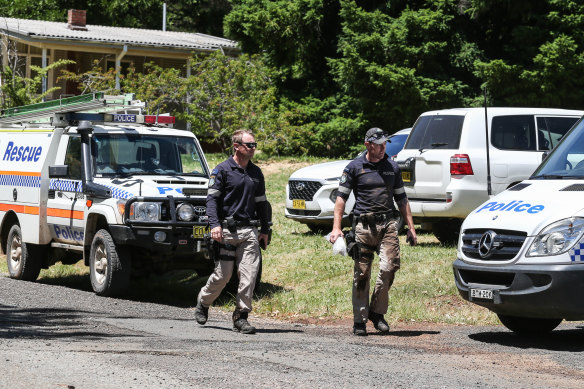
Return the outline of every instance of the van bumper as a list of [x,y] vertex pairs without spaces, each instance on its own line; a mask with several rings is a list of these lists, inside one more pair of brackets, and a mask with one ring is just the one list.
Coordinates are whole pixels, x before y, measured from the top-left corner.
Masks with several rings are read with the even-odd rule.
[[[487,308],[495,313],[513,316],[536,318],[551,318],[571,320],[584,320],[584,264],[562,264],[483,266],[466,263],[457,258],[453,265],[455,283],[461,296],[466,300]],[[493,300],[473,298],[469,294],[471,289],[487,289],[493,292]]]

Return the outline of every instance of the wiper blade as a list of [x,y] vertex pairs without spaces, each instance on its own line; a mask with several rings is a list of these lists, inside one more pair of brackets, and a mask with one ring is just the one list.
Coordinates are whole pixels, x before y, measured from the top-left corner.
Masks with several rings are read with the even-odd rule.
[[566,176],[554,174],[542,174],[544,175],[533,176],[529,179],[563,179],[567,177],[572,178],[575,176]]
[[428,146],[424,146],[417,150],[421,153],[422,153],[426,150],[424,149],[432,148],[432,149],[448,145],[448,143],[434,142],[436,143],[432,143]]

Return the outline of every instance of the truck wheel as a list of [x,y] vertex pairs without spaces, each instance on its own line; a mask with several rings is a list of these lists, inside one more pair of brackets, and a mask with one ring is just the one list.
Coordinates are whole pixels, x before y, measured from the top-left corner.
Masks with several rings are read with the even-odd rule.
[[97,295],[104,296],[110,296],[118,294],[126,290],[129,284],[131,269],[131,260],[130,253],[126,250],[119,250],[116,246],[110,234],[107,230],[102,229],[97,232],[94,237],[92,242],[89,261],[90,267],[90,276],[92,288]]
[[549,332],[556,328],[562,321],[562,319],[554,319],[532,318],[520,317],[498,314],[499,319],[505,327],[514,332],[521,335],[541,335]]
[[458,219],[449,219],[441,221],[432,223],[432,232],[440,242],[444,245],[456,245],[459,237],[462,221]]
[[22,242],[22,235],[20,225],[14,225],[10,230],[8,235],[6,251],[7,267],[11,278],[29,281],[34,281],[37,279],[41,269],[41,257],[40,246]]

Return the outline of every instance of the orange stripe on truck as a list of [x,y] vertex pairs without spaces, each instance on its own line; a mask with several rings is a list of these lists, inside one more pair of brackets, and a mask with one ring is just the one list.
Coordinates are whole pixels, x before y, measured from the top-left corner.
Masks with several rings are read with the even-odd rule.
[[[11,210],[17,213],[23,214],[34,215],[40,215],[40,208],[36,206],[31,206],[14,204],[10,204],[0,203],[0,211],[6,212]],[[76,211],[68,209],[48,208],[47,211],[47,216],[78,219],[79,221],[84,219],[84,211]]]
[[42,173],[38,172],[29,172],[9,171],[0,171],[0,175],[7,175],[26,176],[36,176],[40,177]]
[[82,220],[84,219],[84,212],[82,211],[76,211],[68,209],[48,208],[47,209],[47,216],[59,217],[66,218],[70,218]]

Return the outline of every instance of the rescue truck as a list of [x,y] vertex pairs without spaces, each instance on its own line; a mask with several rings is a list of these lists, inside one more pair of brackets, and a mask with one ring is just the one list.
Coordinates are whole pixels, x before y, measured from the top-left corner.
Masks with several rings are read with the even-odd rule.
[[128,288],[130,275],[186,268],[208,275],[215,265],[209,258],[204,239],[207,230],[206,203],[209,169],[197,138],[189,131],[174,129],[175,118],[167,115],[143,115],[144,104],[132,99],[132,95],[112,96],[96,93],[5,110],[0,118],[0,246],[6,257],[10,278],[34,281],[42,268],[47,268],[59,261],[70,265],[81,260],[89,267],[91,284],[96,294],[106,296],[119,294]]
[[584,188],[584,122],[581,118],[528,179],[491,198],[472,211],[462,224],[456,259],[453,265],[455,282],[461,296],[465,299],[493,311],[507,328],[517,333],[533,335],[551,331],[564,320],[584,320],[584,203],[581,198]]

